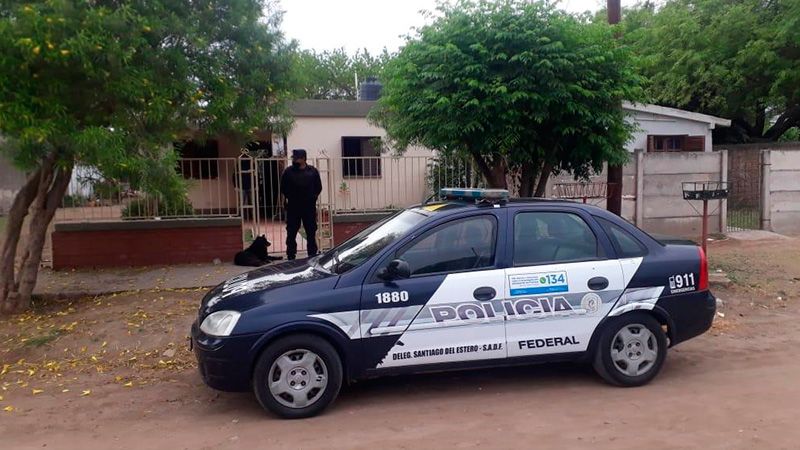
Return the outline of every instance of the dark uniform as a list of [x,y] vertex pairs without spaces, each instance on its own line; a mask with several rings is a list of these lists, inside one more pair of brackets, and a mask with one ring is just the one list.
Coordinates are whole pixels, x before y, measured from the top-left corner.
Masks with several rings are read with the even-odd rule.
[[322,190],[322,185],[320,175],[317,169],[310,165],[300,168],[298,160],[305,162],[306,156],[305,150],[292,150],[293,165],[285,169],[281,177],[281,191],[287,201],[287,223],[286,227],[287,233],[286,242],[288,259],[296,258],[297,248],[296,237],[302,222],[306,235],[308,257],[315,256],[318,252],[315,234],[317,230],[316,209],[316,201]]

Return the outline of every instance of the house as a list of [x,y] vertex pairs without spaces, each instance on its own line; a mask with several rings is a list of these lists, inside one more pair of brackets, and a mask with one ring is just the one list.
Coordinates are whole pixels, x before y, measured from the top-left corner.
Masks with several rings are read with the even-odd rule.
[[[380,152],[380,143],[386,131],[368,122],[367,116],[375,101],[299,100],[290,104],[295,124],[286,136],[264,134],[248,146],[251,155],[259,156],[256,185],[257,195],[263,217],[275,216],[280,202],[277,187],[289,150],[299,148],[307,149],[310,163],[320,169],[324,187],[321,203],[337,213],[390,210],[422,201],[429,192],[430,165],[435,152],[421,147],[409,148],[400,159]],[[634,104],[626,102],[622,105],[638,128],[626,148],[631,152],[640,149],[646,152],[710,152],[713,146],[712,131],[716,126],[730,126],[729,120],[702,114],[649,104]],[[238,180],[237,169],[242,163],[236,159],[241,155],[241,148],[223,136],[203,143],[186,145],[182,150],[181,172],[190,183],[190,200],[195,210],[213,213],[235,211],[238,203]]]
[[639,149],[649,152],[672,151],[698,151],[711,152],[713,147],[712,130],[717,126],[730,127],[730,120],[703,114],[650,104],[635,104],[628,102],[623,102],[623,109],[630,113],[631,120],[636,123],[638,130],[633,133],[633,137],[627,147],[630,152]]

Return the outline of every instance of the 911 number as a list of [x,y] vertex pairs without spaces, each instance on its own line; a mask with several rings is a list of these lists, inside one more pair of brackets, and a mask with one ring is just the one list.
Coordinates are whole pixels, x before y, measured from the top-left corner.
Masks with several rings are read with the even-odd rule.
[[381,304],[395,303],[406,302],[409,300],[409,295],[407,291],[395,291],[391,292],[383,292],[375,294],[378,303]]

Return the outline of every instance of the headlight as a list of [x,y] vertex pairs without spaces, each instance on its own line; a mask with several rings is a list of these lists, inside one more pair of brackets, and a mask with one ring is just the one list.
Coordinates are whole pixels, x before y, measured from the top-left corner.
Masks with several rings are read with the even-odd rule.
[[203,321],[199,329],[206,334],[213,336],[229,336],[233,330],[241,314],[236,311],[217,311],[207,316]]

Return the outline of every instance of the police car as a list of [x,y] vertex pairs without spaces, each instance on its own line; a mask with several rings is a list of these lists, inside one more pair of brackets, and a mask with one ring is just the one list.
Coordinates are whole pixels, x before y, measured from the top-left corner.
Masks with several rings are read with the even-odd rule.
[[336,398],[343,383],[387,374],[552,361],[584,361],[592,364],[600,376],[615,386],[639,386],[651,381],[662,367],[668,348],[708,330],[713,320],[716,302],[708,288],[707,260],[703,251],[695,245],[664,244],[622,219],[600,208],[566,201],[509,199],[505,190],[442,190],[446,200],[403,209],[320,256],[264,267],[235,277],[212,289],[203,300],[191,332],[191,341],[204,382],[215,389],[235,391],[253,390],[262,407],[284,418],[308,417],[320,412]]

